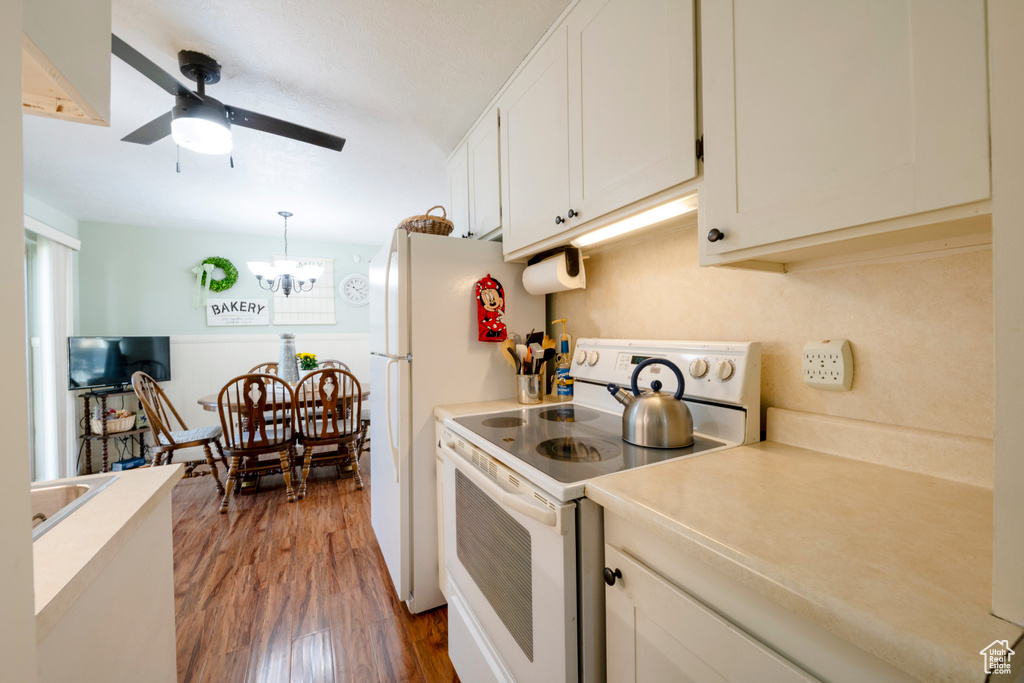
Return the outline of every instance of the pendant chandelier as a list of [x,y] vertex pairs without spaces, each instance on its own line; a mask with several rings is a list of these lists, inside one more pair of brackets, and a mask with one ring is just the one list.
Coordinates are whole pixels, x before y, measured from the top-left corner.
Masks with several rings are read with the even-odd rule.
[[247,267],[256,277],[261,288],[275,292],[281,291],[287,298],[292,291],[302,292],[311,290],[316,281],[323,274],[323,267],[315,264],[302,265],[288,258],[287,227],[287,221],[294,214],[284,211],[277,212],[284,220],[284,259],[275,259],[273,263],[263,262],[247,262]]

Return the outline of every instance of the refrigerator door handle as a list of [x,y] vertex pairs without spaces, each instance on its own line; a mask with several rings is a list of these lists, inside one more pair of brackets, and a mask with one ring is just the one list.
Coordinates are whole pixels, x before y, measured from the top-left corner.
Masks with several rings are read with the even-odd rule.
[[405,361],[403,359],[393,358],[389,358],[385,364],[385,399],[384,403],[386,407],[386,425],[388,437],[388,441],[391,452],[394,469],[394,482],[399,483],[399,454],[394,441],[393,436],[390,383],[390,376],[391,366],[396,363]]

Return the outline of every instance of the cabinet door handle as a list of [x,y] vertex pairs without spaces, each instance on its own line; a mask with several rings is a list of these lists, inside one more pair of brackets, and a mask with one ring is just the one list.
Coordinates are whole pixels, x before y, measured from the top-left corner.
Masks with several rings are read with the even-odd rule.
[[561,216],[556,216],[555,220],[555,224],[558,225],[566,221],[564,220]]
[[580,214],[572,209],[570,209],[567,214],[568,218],[571,218],[579,216]]
[[603,571],[604,580],[608,586],[614,586],[617,578],[620,579],[623,577],[619,568],[614,569],[614,571],[610,568],[606,567]]
[[725,238],[725,233],[717,228],[712,228],[709,232],[707,236],[708,241],[713,243],[721,240]]

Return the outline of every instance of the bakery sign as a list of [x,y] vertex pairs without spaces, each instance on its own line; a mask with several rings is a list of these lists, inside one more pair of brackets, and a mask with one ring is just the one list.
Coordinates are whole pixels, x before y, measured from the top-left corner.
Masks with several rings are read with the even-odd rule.
[[243,326],[270,325],[268,306],[268,299],[240,299],[228,298],[214,299],[207,300],[207,326]]

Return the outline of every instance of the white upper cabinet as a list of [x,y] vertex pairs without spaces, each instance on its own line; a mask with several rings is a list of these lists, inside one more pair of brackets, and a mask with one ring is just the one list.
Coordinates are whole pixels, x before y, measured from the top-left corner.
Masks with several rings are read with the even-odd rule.
[[503,233],[503,250],[506,255],[528,246],[565,229],[569,198],[569,166],[566,29],[561,25],[533,56],[504,93],[499,105],[504,117],[501,133],[501,174],[506,208]]
[[22,101],[24,113],[106,126],[110,124],[111,30],[111,0],[31,0],[23,3]]
[[456,237],[463,237],[469,230],[470,221],[469,198],[469,183],[467,145],[463,143],[456,150],[449,159],[447,172],[449,196],[448,201],[448,219],[452,221],[454,227],[451,236]]
[[694,47],[694,8],[690,0],[582,0],[568,17],[570,206],[579,216],[575,223],[584,222],[697,176]]
[[[782,250],[848,237],[837,234],[803,242],[786,241],[977,202],[990,197],[985,8],[983,0],[956,0],[938,3],[900,0],[785,1],[725,0],[702,5],[702,37],[705,157],[701,245],[702,264],[714,264],[771,254],[770,244]],[[883,225],[862,234],[883,233],[896,227]],[[706,235],[713,228],[725,235],[715,242]]]
[[470,134],[467,140],[469,183],[469,221],[471,237],[480,238],[500,229],[502,225],[499,150],[499,112],[496,107],[489,110]]
[[523,67],[502,96],[501,152],[504,250],[507,258],[525,258],[610,220],[610,213],[697,177],[695,94],[694,12],[692,0],[580,0]]

